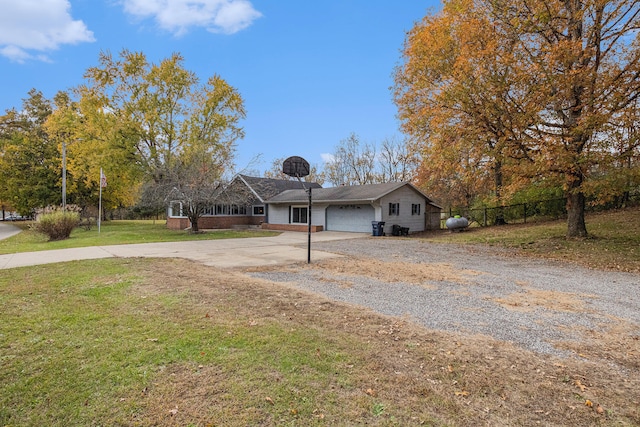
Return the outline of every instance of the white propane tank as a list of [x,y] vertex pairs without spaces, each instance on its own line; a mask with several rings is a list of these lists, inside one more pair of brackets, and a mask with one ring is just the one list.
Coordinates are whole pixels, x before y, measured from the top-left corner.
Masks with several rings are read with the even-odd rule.
[[467,227],[468,227],[469,223],[467,219],[463,217],[459,216],[454,216],[456,217],[451,217],[446,220],[445,224],[448,229],[452,231],[459,231]]

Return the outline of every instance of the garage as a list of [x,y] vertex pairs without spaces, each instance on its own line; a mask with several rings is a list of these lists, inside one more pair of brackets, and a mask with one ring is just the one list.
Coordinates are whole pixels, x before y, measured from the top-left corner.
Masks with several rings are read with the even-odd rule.
[[330,231],[365,232],[371,232],[372,228],[371,222],[375,219],[375,212],[373,207],[369,204],[351,204],[347,205],[332,205],[327,207],[326,212],[326,229]]
[[[317,227],[322,230],[368,233],[373,233],[372,221],[385,222],[389,226],[397,224],[414,232],[422,231],[426,228],[439,228],[442,208],[436,205],[416,187],[407,182],[391,182],[386,183],[351,186],[347,185],[329,188],[314,188],[312,194],[313,213],[312,218],[312,228]],[[300,189],[291,189],[276,195],[266,201],[267,209],[267,228],[304,231],[306,224],[295,222],[291,214],[292,210],[307,206],[309,201],[309,193]]]

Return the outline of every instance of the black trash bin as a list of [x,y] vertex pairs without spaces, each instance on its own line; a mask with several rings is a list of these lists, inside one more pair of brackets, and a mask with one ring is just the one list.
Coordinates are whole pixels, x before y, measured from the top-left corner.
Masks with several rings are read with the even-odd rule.
[[384,226],[385,222],[381,221],[372,221],[372,236],[384,236]]

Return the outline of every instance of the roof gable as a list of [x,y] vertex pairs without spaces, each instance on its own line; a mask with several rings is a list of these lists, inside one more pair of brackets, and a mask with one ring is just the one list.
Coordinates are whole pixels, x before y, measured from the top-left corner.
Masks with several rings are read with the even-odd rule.
[[247,185],[248,188],[263,202],[279,194],[288,190],[298,190],[304,192],[304,188],[308,188],[321,189],[322,187],[316,183],[306,182],[302,183],[296,180],[290,180],[266,178],[254,177],[243,175],[238,175],[238,178]]
[[[373,184],[313,189],[312,196],[315,201],[328,203],[335,202],[347,203],[366,202],[373,202],[405,186],[408,186],[426,199],[431,204],[438,207],[432,200],[412,184],[408,182],[393,182],[389,183]],[[294,203],[305,202],[308,200],[308,196],[304,190],[291,189],[273,196],[265,201],[268,203]]]

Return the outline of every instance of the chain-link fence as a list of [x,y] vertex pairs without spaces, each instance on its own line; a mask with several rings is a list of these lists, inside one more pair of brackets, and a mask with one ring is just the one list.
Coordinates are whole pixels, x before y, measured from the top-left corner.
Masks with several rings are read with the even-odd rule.
[[[487,226],[545,221],[566,218],[566,198],[558,198],[503,206],[474,208],[452,208],[442,212],[440,220],[442,230],[446,228],[445,223],[446,219],[457,215],[467,218],[471,226]],[[590,212],[607,210],[640,205],[640,192],[623,195],[605,204],[587,204],[586,210]]]

